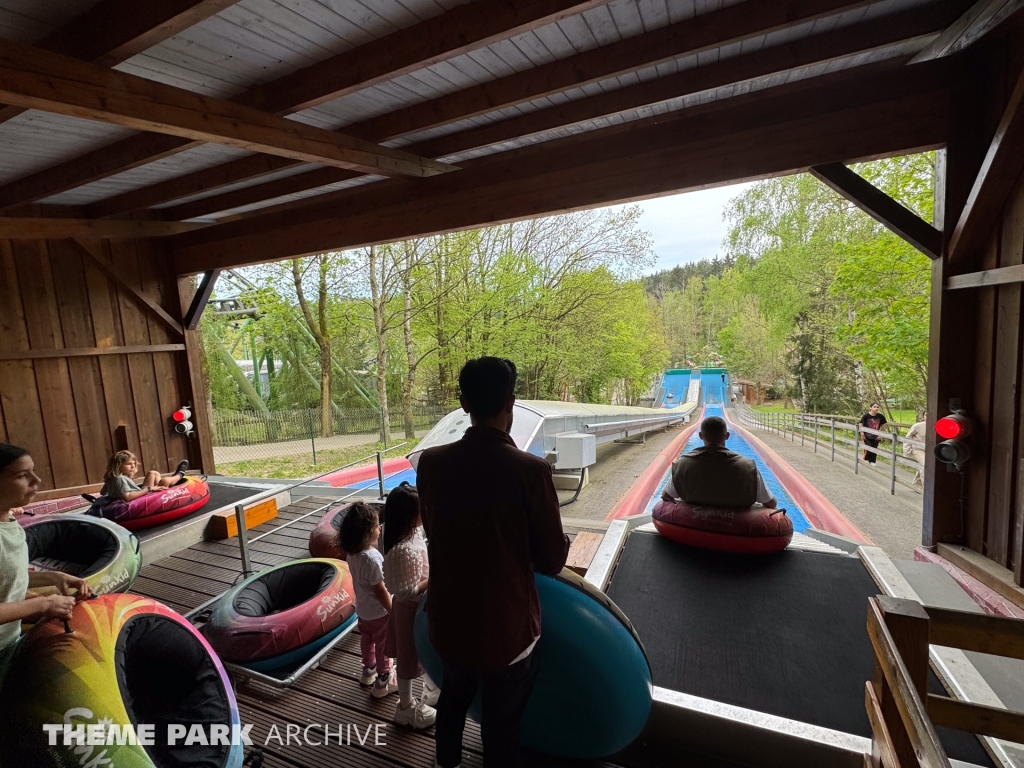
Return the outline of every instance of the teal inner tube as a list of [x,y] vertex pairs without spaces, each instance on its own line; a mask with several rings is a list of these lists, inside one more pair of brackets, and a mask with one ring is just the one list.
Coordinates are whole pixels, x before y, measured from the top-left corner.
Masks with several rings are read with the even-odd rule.
[[[579,759],[598,759],[621,751],[639,736],[647,721],[652,705],[653,682],[649,662],[635,629],[618,607],[603,593],[566,568],[556,577],[534,574],[542,612],[542,633],[534,653],[539,653],[540,670],[521,724],[521,743],[525,747],[554,756]],[[421,600],[415,623],[416,644],[423,667],[443,687],[443,664],[429,640],[425,595]],[[479,693],[468,714],[475,722],[480,720],[481,704]]]
[[42,515],[24,525],[31,566],[39,570],[61,571],[83,578],[95,595],[127,591],[137,576],[142,564],[139,540],[132,532],[111,521],[80,515]]

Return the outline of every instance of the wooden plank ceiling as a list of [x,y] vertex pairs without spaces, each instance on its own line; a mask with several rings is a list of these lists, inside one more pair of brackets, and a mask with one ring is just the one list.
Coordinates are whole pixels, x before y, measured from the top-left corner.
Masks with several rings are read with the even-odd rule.
[[973,0],[393,0],[168,0],[140,5],[129,0],[53,3],[0,0],[0,117],[0,206],[6,231],[125,237],[127,217],[141,222],[130,231],[167,237],[180,274],[493,222],[942,145],[946,138],[945,111],[961,54],[946,56],[978,10]]

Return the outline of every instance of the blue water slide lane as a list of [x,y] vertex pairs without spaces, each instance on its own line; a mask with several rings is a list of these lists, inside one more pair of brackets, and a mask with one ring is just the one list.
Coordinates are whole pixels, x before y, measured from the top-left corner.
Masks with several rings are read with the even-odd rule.
[[657,407],[664,407],[669,408],[677,406],[686,401],[685,400],[691,377],[689,373],[670,373],[666,372],[662,384],[664,393]]
[[[786,490],[754,448],[744,439],[732,433],[726,444],[728,449],[754,460],[756,465],[770,492],[775,496],[779,508],[785,508],[793,523],[795,532],[804,532],[810,526],[803,512]],[[670,470],[665,475],[644,511],[648,514],[652,512],[671,476]],[[688,441],[682,452],[686,453],[703,445],[697,430]],[[705,407],[702,418],[710,416],[723,416],[722,405],[710,404]],[[716,392],[720,394],[722,385],[720,376],[717,372],[713,377],[719,388]],[[702,382],[703,387],[714,385],[709,374],[704,375],[708,378]],[[709,393],[705,389],[705,397]]]

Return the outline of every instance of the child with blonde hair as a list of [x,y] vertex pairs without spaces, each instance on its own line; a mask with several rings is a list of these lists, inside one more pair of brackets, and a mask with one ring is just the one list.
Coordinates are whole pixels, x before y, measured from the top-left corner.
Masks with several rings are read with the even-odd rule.
[[115,500],[130,502],[160,488],[170,487],[182,481],[189,461],[181,461],[173,474],[165,476],[154,470],[148,472],[141,487],[134,479],[139,467],[138,459],[131,451],[123,450],[114,454],[109,460],[104,476],[104,484],[101,494]]

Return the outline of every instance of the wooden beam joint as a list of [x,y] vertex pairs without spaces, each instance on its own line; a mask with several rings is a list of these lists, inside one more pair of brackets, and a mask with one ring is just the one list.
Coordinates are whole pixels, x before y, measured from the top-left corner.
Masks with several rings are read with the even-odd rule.
[[188,331],[193,331],[197,328],[202,314],[211,296],[218,277],[222,270],[216,269],[209,271],[204,274],[185,316],[184,321],[184,326]]

